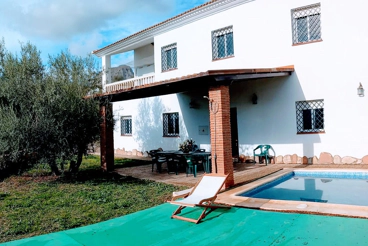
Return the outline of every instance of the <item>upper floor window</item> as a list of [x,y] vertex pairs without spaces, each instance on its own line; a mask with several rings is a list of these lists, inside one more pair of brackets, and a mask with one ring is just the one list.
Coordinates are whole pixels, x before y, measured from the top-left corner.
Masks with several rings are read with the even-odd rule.
[[291,10],[292,22],[293,44],[300,44],[307,43],[313,41],[317,41],[321,40],[321,18],[320,20],[321,12],[321,8],[320,3],[302,7]]
[[301,101],[297,101],[296,103],[297,133],[319,133],[324,132],[324,101],[322,98],[321,100]]
[[132,117],[130,116],[122,116],[121,119],[121,135],[124,136],[131,136],[132,134]]
[[161,48],[161,56],[162,72],[174,69],[178,68],[177,67],[177,44],[175,43],[168,45]]
[[163,116],[163,135],[164,137],[168,137],[179,136],[179,115],[176,111],[176,113],[164,113]]
[[213,31],[212,32],[212,59],[215,60],[232,56],[234,56],[234,51],[233,32],[233,28],[234,27],[231,26]]

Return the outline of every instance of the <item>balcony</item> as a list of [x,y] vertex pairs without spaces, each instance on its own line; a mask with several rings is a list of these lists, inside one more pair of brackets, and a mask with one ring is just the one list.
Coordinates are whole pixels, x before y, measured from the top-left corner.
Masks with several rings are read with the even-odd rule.
[[104,86],[105,92],[97,96],[101,98],[109,95],[110,102],[114,102],[157,96],[179,93],[193,90],[197,91],[203,89],[205,92],[210,86],[228,85],[234,82],[243,82],[249,80],[264,78],[270,78],[286,76],[290,76],[294,69],[294,65],[272,68],[235,69],[211,70],[179,77],[178,77],[156,81],[155,73],[150,73],[146,75],[116,82],[107,84]]
[[147,75],[133,78],[125,80],[114,82],[115,83],[106,84],[105,88],[105,92],[109,93],[111,92],[123,90],[132,89],[143,86],[149,85],[155,82],[155,75],[153,74],[149,74],[151,75]]

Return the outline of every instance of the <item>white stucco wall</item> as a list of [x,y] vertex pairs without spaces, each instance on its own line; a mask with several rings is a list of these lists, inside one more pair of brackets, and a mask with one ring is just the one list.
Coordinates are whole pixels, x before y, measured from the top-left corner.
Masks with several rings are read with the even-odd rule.
[[[295,154],[309,156],[318,156],[322,152],[328,152],[333,155],[361,157],[368,154],[368,128],[366,123],[368,119],[368,93],[363,97],[357,97],[357,89],[360,81],[364,88],[368,88],[368,45],[368,17],[366,13],[368,2],[361,0],[341,1],[282,0],[278,1],[266,0],[257,0],[173,30],[155,37],[154,43],[156,80],[162,80],[215,69],[256,68],[295,65],[295,71],[292,76],[283,78],[248,81],[231,85],[231,106],[238,108],[239,152],[246,155],[258,144],[272,144],[278,155]],[[158,98],[164,106],[156,111],[159,116],[155,122],[161,127],[153,136],[155,142],[144,147],[144,150],[157,147],[172,148],[180,139],[162,139],[162,110],[168,108],[174,112],[179,112],[183,130],[182,138],[189,136],[209,145],[209,136],[199,136],[196,127],[200,125],[208,125],[208,108],[205,101],[200,100],[201,108],[197,110],[187,108],[191,95],[171,95]],[[321,2],[322,42],[292,46],[291,16],[290,9]],[[296,134],[295,101],[324,99],[325,134]],[[234,27],[234,57],[212,62],[211,31],[231,25]],[[177,42],[178,70],[161,73],[161,47]],[[126,149],[141,148],[135,132],[131,138],[115,136],[115,147],[127,146]],[[120,103],[125,106],[124,115],[129,114],[133,115],[133,130],[136,122],[134,115],[140,100]],[[254,105],[249,101],[253,92],[258,95],[258,104]]]
[[[156,78],[160,80],[216,69],[271,67],[282,66],[292,64],[296,66],[305,66],[317,68],[323,65],[323,69],[335,68],[337,64],[345,66],[341,59],[342,55],[352,59],[352,63],[360,63],[353,59],[361,52],[355,53],[362,48],[366,50],[364,43],[367,41],[367,31],[364,27],[368,20],[364,12],[368,4],[362,0],[344,1],[335,1],[327,0],[323,1],[305,0],[294,1],[290,0],[273,1],[267,0],[256,0],[176,29],[155,37],[155,64],[157,73]],[[292,47],[291,17],[290,9],[311,4],[321,2],[322,13],[321,17],[323,42]],[[233,58],[212,62],[211,37],[211,31],[231,25],[234,29],[234,46],[235,54]],[[170,72],[160,73],[161,62],[160,47],[177,42],[178,62],[178,69]],[[347,45],[353,43],[353,46]]]
[[[206,100],[197,100],[199,95],[193,95],[199,107],[195,109],[189,107],[189,102],[191,101],[191,97],[185,94],[173,94],[164,96],[118,102],[113,104],[114,114],[116,121],[114,133],[114,141],[115,149],[120,148],[129,151],[136,149],[143,152],[153,149],[162,148],[168,150],[178,149],[179,143],[188,138],[195,140],[199,147],[210,150],[210,134],[205,135],[199,134],[199,126],[209,126],[208,105]],[[163,113],[174,113],[179,112],[179,137],[163,137]],[[121,116],[132,116],[132,136],[121,136],[120,125],[120,120]]]
[[154,67],[154,46],[153,44],[149,44],[147,45],[134,50],[134,64],[135,76],[137,77],[145,75],[150,73],[154,73],[155,72]]

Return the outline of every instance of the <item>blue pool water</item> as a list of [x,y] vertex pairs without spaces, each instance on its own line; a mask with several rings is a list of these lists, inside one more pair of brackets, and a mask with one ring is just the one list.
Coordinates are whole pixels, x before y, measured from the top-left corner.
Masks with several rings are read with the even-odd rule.
[[257,187],[241,194],[240,196],[269,199],[282,200],[287,200],[306,201],[328,203],[368,206],[368,172],[326,172],[304,171],[294,171],[275,180]]

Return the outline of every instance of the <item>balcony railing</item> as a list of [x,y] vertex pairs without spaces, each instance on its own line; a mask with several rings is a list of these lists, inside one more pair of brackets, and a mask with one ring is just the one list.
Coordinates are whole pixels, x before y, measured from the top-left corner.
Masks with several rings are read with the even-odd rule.
[[153,73],[152,75],[148,75],[125,80],[112,83],[106,85],[105,88],[106,92],[111,92],[126,89],[133,89],[136,87],[141,86],[148,85],[155,82],[155,76]]

